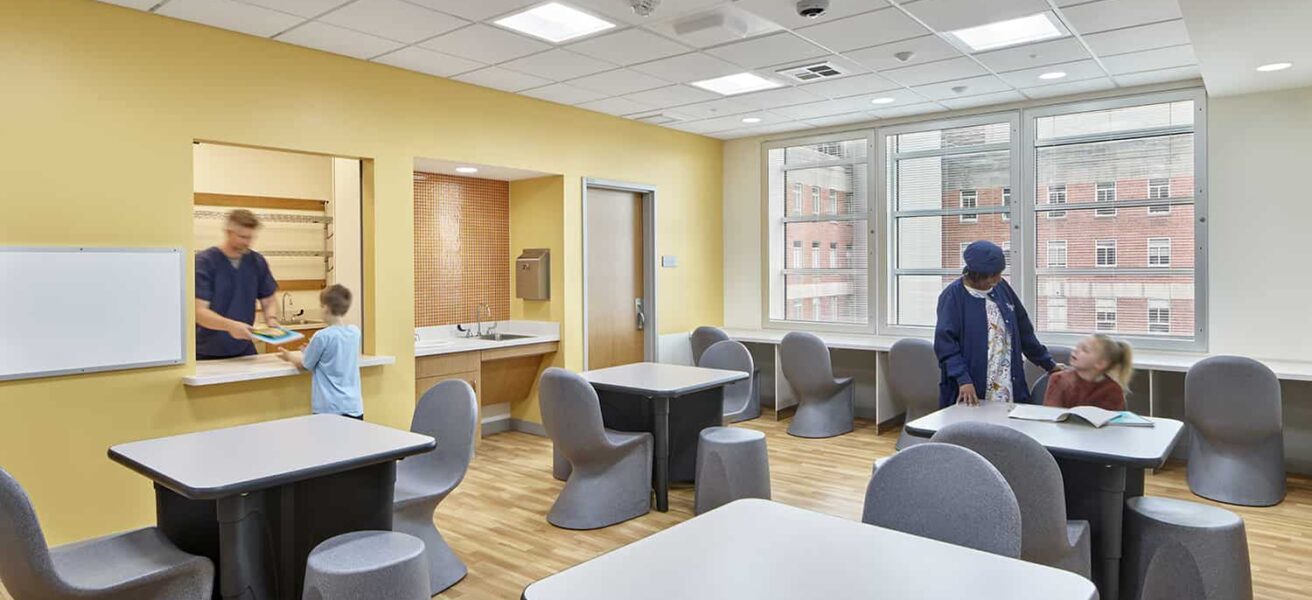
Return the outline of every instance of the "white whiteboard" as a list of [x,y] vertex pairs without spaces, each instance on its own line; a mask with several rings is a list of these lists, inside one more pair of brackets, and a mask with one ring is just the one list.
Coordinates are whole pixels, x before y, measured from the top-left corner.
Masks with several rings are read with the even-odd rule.
[[186,318],[183,252],[180,248],[7,247],[0,247],[0,380],[41,377],[184,363]]

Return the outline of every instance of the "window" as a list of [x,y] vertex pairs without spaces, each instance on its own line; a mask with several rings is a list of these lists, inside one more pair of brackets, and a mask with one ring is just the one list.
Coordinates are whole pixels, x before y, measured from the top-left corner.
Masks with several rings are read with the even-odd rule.
[[1046,325],[1043,329],[1050,331],[1065,331],[1067,328],[1067,306],[1066,299],[1062,298],[1052,298],[1047,300]]
[[1002,206],[1008,210],[1002,213],[1001,219],[1004,223],[1010,221],[1011,193],[1011,187],[1004,187],[1002,190]]
[[1148,241],[1148,266],[1153,267],[1169,267],[1171,264],[1171,238],[1150,238]]
[[1005,241],[1000,244],[1001,249],[1003,250],[1005,262],[1008,270],[1012,262],[1011,247],[1010,241]]
[[[1062,184],[1053,184],[1048,187],[1047,197],[1049,205],[1067,204],[1067,193],[1066,186]],[[1061,219],[1066,217],[1066,212],[1055,210],[1047,212],[1047,218],[1052,219]]]
[[[1116,184],[1113,182],[1105,182],[1103,183],[1098,183],[1096,189],[1096,202],[1116,202]],[[1101,217],[1109,217],[1116,216],[1117,212],[1115,208],[1106,209],[1100,208],[1095,211],[1095,215]]]
[[1148,333],[1170,334],[1170,322],[1171,314],[1170,305],[1168,300],[1150,299],[1148,303]]
[[1117,264],[1117,258],[1116,254],[1117,240],[1098,240],[1095,242],[1096,256],[1096,265],[1099,267],[1115,267]]
[[[964,209],[967,208],[976,208],[978,203],[977,192],[974,190],[962,190],[960,193],[960,207]],[[976,223],[978,220],[978,214],[962,214],[960,217],[960,223]]]
[[792,214],[797,215],[802,213],[803,194],[802,189],[802,183],[794,183],[792,186],[793,192],[791,210]]
[[1064,240],[1049,240],[1047,243],[1047,268],[1063,268],[1067,267],[1067,242]]
[[1097,299],[1095,307],[1095,327],[1097,331],[1115,331],[1117,318],[1117,301],[1114,299]]
[[[1166,178],[1150,179],[1148,185],[1148,199],[1166,199],[1170,198],[1170,181],[1167,177]],[[1172,208],[1168,203],[1161,205],[1155,205],[1148,207],[1148,214],[1153,215],[1170,214]]]
[[[767,322],[782,325],[790,322],[855,327],[868,326],[869,307],[867,249],[870,242],[867,179],[870,172],[870,138],[864,134],[848,135],[800,144],[795,141],[766,146],[768,248],[766,289],[768,294]],[[796,210],[786,197],[790,190],[799,197]],[[809,193],[811,206],[803,206],[800,198]],[[843,261],[836,256],[839,247],[844,251]],[[826,247],[829,253],[828,260],[821,254]],[[821,197],[822,189],[828,196],[828,203]],[[803,253],[808,246],[811,254]]]

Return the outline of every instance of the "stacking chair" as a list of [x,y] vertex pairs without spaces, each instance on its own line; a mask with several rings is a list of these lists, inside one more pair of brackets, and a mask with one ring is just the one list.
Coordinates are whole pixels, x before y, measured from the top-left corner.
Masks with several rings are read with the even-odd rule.
[[215,580],[214,565],[209,559],[185,553],[172,544],[157,528],[151,527],[49,548],[28,497],[17,481],[6,470],[0,469],[0,581],[13,600],[210,600]]
[[1188,449],[1187,479],[1191,490],[1199,496],[1226,503],[1250,506],[1268,506],[1281,503],[1286,493],[1281,391],[1278,379],[1268,367],[1252,359],[1230,356],[1217,356],[1198,362],[1187,372],[1185,386],[1185,419],[1192,432]]
[[[1124,555],[1122,561],[1122,588],[1128,598],[1187,598],[1191,600],[1252,600],[1253,594],[1250,560],[1244,522],[1237,514],[1217,506],[1169,498],[1141,496],[1129,499],[1125,502],[1124,537]],[[1173,591],[1178,595],[1163,595]]]
[[414,536],[395,531],[355,531],[336,536],[322,542],[313,549],[307,560],[303,600],[428,600],[433,596],[428,592],[430,577],[424,542]]
[[730,337],[722,330],[718,328],[710,326],[699,326],[689,335],[692,349],[693,365],[702,366],[701,362],[703,354],[712,346],[717,343],[730,340]]
[[653,449],[653,439],[650,433],[624,433],[604,429],[598,396],[592,386],[578,374],[554,366],[545,370],[540,379],[539,393],[544,427],[552,441],[572,466],[566,483],[546,517],[551,524],[566,529],[594,529],[609,526],[648,513],[650,508]]
[[[1060,364],[1069,364],[1071,354],[1073,350],[1070,346],[1048,345],[1048,349],[1054,361]],[[1042,369],[1026,360],[1024,363],[1024,370],[1026,377],[1026,382],[1030,389],[1033,389],[1036,381],[1045,373]]]
[[748,378],[723,386],[723,422],[727,424],[739,420],[750,411],[753,394],[754,381],[751,375],[754,370],[753,360],[750,353],[744,345],[736,341],[726,340],[714,344],[702,354],[699,366],[708,368],[743,372],[747,374]]
[[437,507],[464,478],[472,457],[474,441],[478,426],[476,396],[470,385],[462,380],[445,380],[430,388],[420,399],[412,419],[411,431],[430,436],[437,440],[435,448],[423,454],[409,457],[398,462],[393,505],[393,530],[414,536],[423,542],[431,597],[459,582],[467,574],[467,568],[451,549],[435,526],[434,513]]
[[1033,384],[1031,388],[1031,402],[1034,404],[1042,404],[1046,395],[1046,390],[1050,376],[1050,374],[1045,373],[1038,378]]
[[[895,343],[891,349],[888,360],[890,369],[888,381],[895,402],[906,411],[904,423],[908,423],[938,410],[940,369],[932,341],[918,338],[904,338]],[[911,435],[906,431],[905,424],[895,446],[899,450],[925,441],[929,438]]]
[[790,435],[809,438],[827,438],[851,432],[854,428],[854,378],[834,379],[829,351],[822,340],[813,334],[802,332],[789,332],[783,339],[779,347],[781,368],[798,400],[798,407],[787,430]]

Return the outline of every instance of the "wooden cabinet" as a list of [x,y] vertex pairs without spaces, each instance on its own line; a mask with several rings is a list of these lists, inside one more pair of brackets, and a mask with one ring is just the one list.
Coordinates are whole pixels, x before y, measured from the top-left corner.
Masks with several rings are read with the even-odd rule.
[[[520,401],[528,396],[546,358],[558,350],[558,342],[539,343],[478,351],[473,351],[416,357],[416,402],[429,389],[443,380],[460,379],[468,382],[475,392],[478,399],[481,424],[481,407],[485,405]],[[488,383],[484,385],[485,377]]]

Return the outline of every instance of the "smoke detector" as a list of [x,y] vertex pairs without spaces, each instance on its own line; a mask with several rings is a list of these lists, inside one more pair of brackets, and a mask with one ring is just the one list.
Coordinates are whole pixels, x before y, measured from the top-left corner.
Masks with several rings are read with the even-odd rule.
[[650,16],[656,9],[659,5],[661,0],[630,0],[631,6],[635,14],[642,17]]
[[846,68],[829,61],[824,61],[777,70],[779,74],[801,83],[806,83],[830,78],[839,77],[850,74]]

